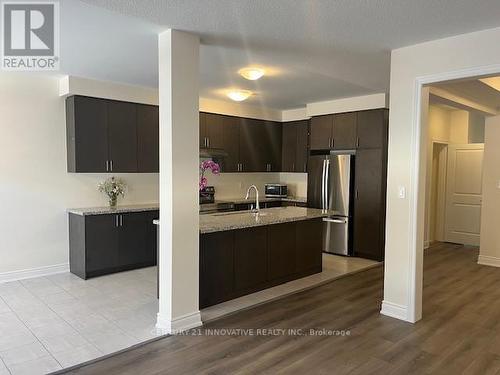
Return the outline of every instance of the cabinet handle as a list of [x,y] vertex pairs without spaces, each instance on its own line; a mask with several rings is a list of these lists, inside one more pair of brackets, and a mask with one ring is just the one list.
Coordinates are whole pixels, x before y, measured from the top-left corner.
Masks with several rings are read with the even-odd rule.
[[115,215],[115,227],[118,227],[119,225],[119,219],[118,215]]
[[120,217],[120,227],[124,226],[123,225],[123,215],[119,215]]
[[113,171],[113,160],[110,160],[110,171]]
[[304,161],[304,165],[303,172],[307,172],[307,166],[305,162]]
[[335,146],[335,140],[332,136],[332,144],[331,148],[333,149]]
[[109,170],[109,162],[107,159],[105,163],[106,168],[106,172],[110,171]]
[[360,143],[360,141],[359,137],[357,137],[356,142],[356,147],[359,147]]
[[292,163],[292,172],[296,171],[295,170],[295,163]]
[[210,139],[211,138],[207,137],[207,147],[210,148]]

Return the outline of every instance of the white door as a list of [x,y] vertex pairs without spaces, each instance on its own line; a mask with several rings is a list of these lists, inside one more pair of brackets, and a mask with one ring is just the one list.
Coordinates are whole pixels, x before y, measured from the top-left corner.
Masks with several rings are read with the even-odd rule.
[[466,144],[464,145],[450,145],[448,148],[448,157],[446,197],[445,232],[445,240],[448,242],[458,243],[468,245],[479,246],[480,234],[480,226],[482,195],[482,178],[483,164],[484,144]]

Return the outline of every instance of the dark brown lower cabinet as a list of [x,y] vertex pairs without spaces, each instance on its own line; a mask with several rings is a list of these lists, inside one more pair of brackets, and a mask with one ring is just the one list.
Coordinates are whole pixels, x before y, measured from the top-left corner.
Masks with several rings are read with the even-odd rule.
[[156,265],[157,261],[156,256],[157,250],[156,233],[153,221],[159,217],[159,211],[149,211],[145,212],[95,215],[83,216],[69,213],[70,261],[70,271],[83,279],[126,270]]
[[267,243],[267,227],[257,227],[253,228],[242,229],[235,232],[234,247],[234,288],[236,292],[240,292],[253,291],[261,285],[265,283],[267,279],[267,258],[268,254]]
[[203,235],[202,251],[200,251],[200,306],[206,306],[218,303],[224,301],[224,297],[234,293],[234,286],[233,282],[234,278],[234,232],[217,232]]
[[314,220],[302,221],[297,223],[296,238],[296,274],[303,275],[319,272],[321,272],[322,258],[322,252],[318,252],[317,249],[323,249],[322,239],[323,241],[323,228],[322,219],[318,219]]
[[296,259],[294,255],[296,250],[296,243],[295,236],[289,234],[296,233],[296,223],[292,222],[293,223],[276,224],[269,227],[268,235],[269,257],[269,280],[278,280],[286,278],[295,273],[296,265]]
[[322,268],[322,219],[309,220],[213,233],[200,235],[200,289],[199,306],[203,308],[251,293],[311,274],[321,272]]

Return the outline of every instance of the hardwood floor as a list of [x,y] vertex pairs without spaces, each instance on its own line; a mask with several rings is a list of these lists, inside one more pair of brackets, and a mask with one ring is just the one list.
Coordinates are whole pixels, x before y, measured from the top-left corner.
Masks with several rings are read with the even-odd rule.
[[379,267],[261,306],[209,324],[203,329],[301,329],[308,332],[312,329],[350,330],[350,335],[340,336],[289,335],[263,336],[226,335],[176,336],[166,338],[73,371],[80,374],[306,374],[500,374],[500,269],[476,265],[478,250],[455,245],[438,244],[427,251],[424,258],[424,319],[416,324],[405,323],[379,314],[383,283],[383,268]]

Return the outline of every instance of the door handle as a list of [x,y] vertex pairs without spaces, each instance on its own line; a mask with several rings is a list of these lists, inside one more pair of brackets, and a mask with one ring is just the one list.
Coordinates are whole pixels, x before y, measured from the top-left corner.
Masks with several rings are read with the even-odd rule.
[[323,218],[323,221],[326,222],[334,223],[339,224],[345,224],[347,223],[347,219],[341,219],[327,218]]

